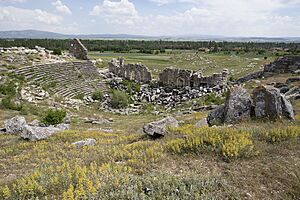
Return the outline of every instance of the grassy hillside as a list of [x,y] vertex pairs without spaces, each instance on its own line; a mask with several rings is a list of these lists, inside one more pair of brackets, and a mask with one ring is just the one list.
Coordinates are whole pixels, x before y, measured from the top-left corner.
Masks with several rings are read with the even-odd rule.
[[[159,116],[151,114],[155,105],[146,105],[143,114],[126,116],[104,112],[99,109],[99,105],[95,104],[79,109],[66,108],[67,112],[72,115],[71,130],[59,133],[43,141],[31,142],[22,139],[18,136],[12,135],[0,135],[0,199],[127,199],[276,199],[300,199],[300,100],[294,100],[293,104],[296,115],[296,122],[279,121],[275,122],[263,121],[250,121],[231,126],[227,126],[216,128],[195,128],[195,123],[207,116],[207,112],[190,113],[178,112],[184,108],[188,108],[191,102],[170,112],[166,112],[163,107],[156,106],[163,114]],[[271,53],[264,55],[258,55],[249,53],[241,55],[209,54],[186,51],[171,53],[155,55],[131,53],[125,54],[91,52],[89,56],[96,59],[100,58],[104,61],[99,67],[107,67],[107,62],[113,57],[124,56],[127,62],[141,62],[147,65],[156,75],[165,67],[172,66],[197,70],[202,70],[206,74],[219,72],[224,68],[229,68],[234,77],[259,69],[265,63],[271,62],[276,56]],[[144,135],[142,129],[144,124],[160,119],[168,115],[172,115],[181,123],[179,128],[169,130],[169,135],[163,138],[154,140]],[[5,120],[17,115],[23,115],[28,122],[36,119],[40,119],[48,108],[47,101],[36,105],[25,103],[23,110],[16,111],[0,108],[0,128],[4,125]],[[285,82],[287,78],[295,75],[285,74],[258,81],[249,82],[245,86],[249,91],[261,84],[276,82]],[[71,143],[89,138],[97,139],[97,144],[92,147],[78,148]],[[99,118],[110,119],[111,123],[101,125],[85,123],[85,118]],[[205,99],[197,99],[197,101],[204,103]]]

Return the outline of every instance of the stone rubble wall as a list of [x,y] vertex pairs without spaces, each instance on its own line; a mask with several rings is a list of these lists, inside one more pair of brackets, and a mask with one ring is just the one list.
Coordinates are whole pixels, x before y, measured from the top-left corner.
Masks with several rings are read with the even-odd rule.
[[109,63],[109,72],[110,72],[122,78],[134,81],[141,83],[149,83],[151,80],[152,79],[151,74],[149,70],[145,65],[139,64],[126,64],[125,66],[124,59],[120,58],[121,59],[114,59],[110,62]]
[[83,45],[79,39],[75,39],[71,41],[69,52],[70,50],[70,52],[75,58],[83,60],[88,60],[87,54],[88,52],[87,48]]
[[277,73],[275,74],[284,73],[292,73],[297,70],[300,70],[300,56],[286,56],[281,58],[280,58],[275,61],[274,62],[267,65],[265,65],[264,70],[265,73]]
[[235,82],[238,84],[240,84],[251,80],[260,78],[265,77],[269,77],[275,75],[273,74],[290,73],[295,73],[300,70],[300,56],[284,56],[286,57],[282,57],[271,63],[264,66],[264,70],[263,71],[259,71],[248,74],[243,77],[242,77]]

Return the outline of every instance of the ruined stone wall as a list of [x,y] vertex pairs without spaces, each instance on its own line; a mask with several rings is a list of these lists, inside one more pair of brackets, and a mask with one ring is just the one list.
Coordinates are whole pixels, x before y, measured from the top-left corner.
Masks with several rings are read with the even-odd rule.
[[162,86],[166,86],[175,87],[179,88],[188,86],[194,88],[198,88],[202,86],[207,86],[212,87],[218,85],[223,85],[227,83],[228,75],[229,75],[228,70],[225,70],[221,73],[216,73],[211,76],[204,76],[200,73],[195,72],[190,70],[180,69],[166,68],[163,72],[159,74],[159,84]]
[[141,83],[149,83],[151,80],[152,79],[151,74],[149,70],[145,65],[139,64],[125,64],[123,57],[119,59],[114,59],[110,62],[109,63],[109,71],[120,77],[125,78],[125,79],[135,81]]
[[71,41],[69,52],[70,50],[70,52],[75,58],[83,60],[87,60],[88,59],[87,55],[88,51],[86,47],[83,45],[79,39],[75,39]]
[[240,84],[254,79],[258,79],[264,77],[269,77],[277,74],[286,73],[299,73],[300,67],[300,56],[284,56],[286,57],[282,57],[271,63],[264,66],[264,70],[251,73],[244,76],[240,78],[235,82],[238,84]]
[[265,73],[292,73],[296,71],[296,70],[300,70],[300,56],[286,56],[281,58],[280,58],[275,61],[274,62],[267,65],[265,65],[264,70]]

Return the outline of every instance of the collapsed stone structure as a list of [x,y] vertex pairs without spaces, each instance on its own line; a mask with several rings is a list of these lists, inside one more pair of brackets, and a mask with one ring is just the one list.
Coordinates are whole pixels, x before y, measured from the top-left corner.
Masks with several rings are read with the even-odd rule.
[[75,58],[83,60],[88,60],[87,54],[88,52],[87,48],[83,45],[79,39],[75,39],[71,41],[70,47],[69,51]]
[[126,79],[138,82],[139,83],[149,83],[151,80],[152,79],[151,74],[149,70],[145,65],[141,64],[125,64],[124,58],[120,58],[118,59],[114,59],[110,62],[109,63],[109,71],[114,74],[125,79]]
[[264,66],[264,74],[270,73],[272,74],[289,73],[293,73],[297,70],[300,70],[300,56],[287,56],[280,58],[275,61],[274,62]]
[[258,79],[264,77],[269,77],[275,75],[273,74],[288,73],[294,73],[296,74],[300,72],[300,56],[284,56],[286,57],[282,57],[271,63],[264,66],[264,70],[259,71],[248,74],[246,76],[242,77],[235,82],[239,84],[255,79]]
[[187,86],[192,88],[209,87],[213,87],[219,85],[226,85],[229,73],[227,69],[226,69],[221,73],[215,73],[211,76],[204,76],[200,73],[189,70],[184,69],[170,68],[166,68],[163,72],[159,74],[159,79],[158,81],[161,86],[168,86],[178,88],[187,87]]
[[[158,82],[160,86],[169,86],[175,88],[180,88],[189,87],[193,88],[208,87],[213,87],[219,85],[226,85],[229,73],[227,69],[220,73],[216,73],[211,76],[204,76],[200,73],[191,70],[171,68],[167,68],[159,74]],[[120,58],[118,59],[113,59],[109,64],[109,71],[114,74],[118,76],[126,79],[135,81],[141,83],[148,83],[152,80],[151,73],[147,67],[141,64],[129,64],[125,65],[124,58]]]

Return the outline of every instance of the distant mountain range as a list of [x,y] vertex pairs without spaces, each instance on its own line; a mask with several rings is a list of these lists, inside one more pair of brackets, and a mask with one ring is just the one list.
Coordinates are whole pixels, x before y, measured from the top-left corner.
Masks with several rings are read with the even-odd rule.
[[193,35],[171,36],[150,36],[140,35],[118,34],[90,34],[86,35],[80,34],[79,35],[73,34],[63,34],[51,32],[34,30],[24,30],[20,31],[0,31],[0,38],[12,39],[15,38],[39,39],[45,39],[43,38],[54,39],[69,39],[73,38],[88,39],[124,39],[147,40],[160,40],[158,39],[167,40],[173,40],[204,41],[214,40],[215,41],[235,41],[246,42],[250,41],[257,42],[300,42],[300,37],[231,37],[204,35]]

